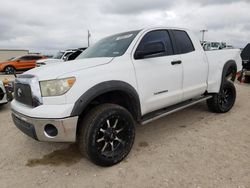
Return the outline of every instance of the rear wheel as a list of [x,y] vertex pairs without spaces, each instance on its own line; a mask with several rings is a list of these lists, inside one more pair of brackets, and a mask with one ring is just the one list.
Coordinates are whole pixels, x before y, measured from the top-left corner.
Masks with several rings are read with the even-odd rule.
[[14,74],[15,72],[15,68],[11,66],[8,66],[4,69],[6,75],[7,74]]
[[212,98],[207,100],[207,105],[210,111],[218,113],[225,113],[229,111],[233,106],[235,102],[236,96],[236,90],[234,85],[231,81],[225,80],[222,86],[220,93],[216,94],[214,94]]
[[131,149],[134,141],[135,133],[135,127],[133,118],[129,112],[124,108],[120,106],[112,104],[103,104],[93,109],[88,113],[80,124],[78,143],[79,149],[82,154],[86,156],[92,161],[96,164],[102,166],[111,166],[120,162],[127,156]]

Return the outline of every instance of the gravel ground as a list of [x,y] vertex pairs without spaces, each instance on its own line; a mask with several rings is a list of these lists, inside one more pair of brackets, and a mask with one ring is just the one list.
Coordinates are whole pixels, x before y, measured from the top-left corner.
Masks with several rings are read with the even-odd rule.
[[86,159],[80,156],[74,144],[54,143],[44,143],[38,142],[26,136],[15,127],[11,120],[10,111],[10,106],[6,105],[0,108],[0,188],[11,187],[58,187],[62,188],[67,187],[139,187],[182,187],[206,187],[245,188],[250,187],[250,118],[249,114],[250,110],[250,85],[237,85],[238,96],[235,106],[231,111],[225,114],[216,114],[208,112],[205,103],[196,105],[146,125],[138,125],[136,139],[131,152],[125,160],[116,166],[105,168],[99,167],[93,164]]

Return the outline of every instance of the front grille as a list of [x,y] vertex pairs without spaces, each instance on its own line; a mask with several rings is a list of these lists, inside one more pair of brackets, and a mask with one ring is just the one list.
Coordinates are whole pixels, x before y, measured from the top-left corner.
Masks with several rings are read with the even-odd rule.
[[32,94],[31,90],[30,85],[21,83],[15,83],[14,90],[14,96],[16,100],[24,104],[31,106],[33,105],[32,98]]
[[2,89],[1,87],[0,89],[0,100],[2,100],[3,99],[5,94],[3,90]]
[[33,75],[25,74],[21,74],[15,79],[14,86],[14,98],[21,103],[32,107],[36,107],[40,105],[42,105],[42,99],[40,90],[39,81],[37,77]]

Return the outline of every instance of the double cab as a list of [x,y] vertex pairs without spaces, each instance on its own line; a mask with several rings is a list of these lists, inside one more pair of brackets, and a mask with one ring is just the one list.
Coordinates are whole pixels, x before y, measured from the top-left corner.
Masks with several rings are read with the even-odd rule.
[[205,52],[196,36],[190,30],[178,28],[159,27],[154,28],[130,31],[109,36],[101,40],[86,50],[74,61],[35,68],[18,76],[15,81],[15,98],[11,104],[13,121],[20,130],[29,136],[39,141],[58,142],[76,142],[81,153],[86,156],[97,165],[110,166],[120,162],[127,156],[131,149],[134,141],[136,124],[144,124],[202,101],[206,101],[209,110],[218,113],[228,112],[234,105],[236,94],[234,83],[236,73],[241,70],[242,62],[239,49],[231,49]]

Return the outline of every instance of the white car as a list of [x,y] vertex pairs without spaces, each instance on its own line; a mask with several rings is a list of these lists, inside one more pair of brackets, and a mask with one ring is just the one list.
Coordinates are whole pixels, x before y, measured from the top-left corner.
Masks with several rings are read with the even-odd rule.
[[75,52],[77,50],[68,50],[64,51],[60,51],[55,54],[52,58],[43,59],[36,61],[36,66],[39,67],[45,65],[49,65],[55,63],[62,62],[66,60],[68,56]]
[[7,102],[8,104],[6,91],[4,85],[2,81],[0,81],[0,106],[6,104]]
[[74,61],[61,63],[59,69],[57,65],[45,66],[33,69],[17,77],[15,81],[15,99],[11,102],[12,115],[14,123],[22,132],[39,141],[60,142],[77,142],[80,152],[96,164],[104,166],[111,166],[123,160],[131,150],[134,140],[136,123],[144,124],[202,101],[207,101],[208,108],[213,112],[222,113],[228,112],[233,106],[236,98],[236,91],[233,83],[236,73],[242,69],[240,51],[235,49],[205,52],[193,33],[185,29],[160,27],[126,32],[106,37],[90,47]]

